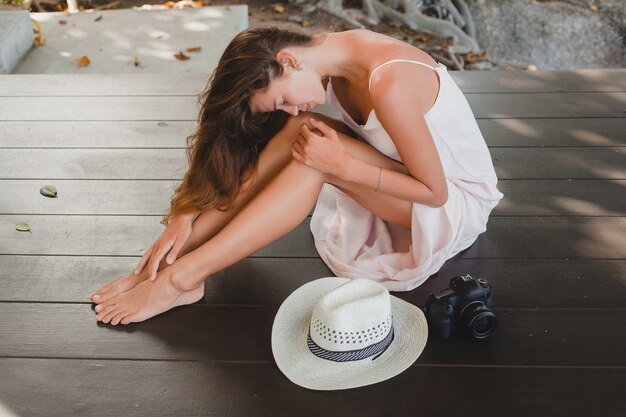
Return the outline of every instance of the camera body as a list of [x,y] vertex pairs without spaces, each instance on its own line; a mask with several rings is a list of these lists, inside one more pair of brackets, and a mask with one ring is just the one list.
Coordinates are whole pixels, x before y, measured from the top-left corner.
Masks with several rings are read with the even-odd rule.
[[484,339],[491,335],[497,325],[496,315],[490,310],[492,287],[486,279],[475,279],[468,274],[450,278],[450,287],[431,294],[424,307],[431,332],[444,339],[449,338],[457,327],[462,327],[472,337],[476,339]]

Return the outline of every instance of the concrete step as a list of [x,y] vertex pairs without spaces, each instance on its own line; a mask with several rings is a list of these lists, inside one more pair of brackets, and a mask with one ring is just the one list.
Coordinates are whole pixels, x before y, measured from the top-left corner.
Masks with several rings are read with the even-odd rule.
[[[124,9],[116,10],[89,10],[73,14],[61,12],[31,13],[31,17],[42,24],[45,44],[32,49],[13,70],[12,74],[71,73],[131,73],[135,74],[154,73],[210,73],[216,65],[224,49],[236,34],[248,27],[248,5],[234,5],[160,10]],[[80,67],[75,61],[84,55],[91,61],[88,66]],[[186,60],[179,60],[174,55],[181,51],[190,58]],[[188,53],[187,48],[200,46],[202,50]],[[135,66],[135,57],[139,60],[139,65]]]
[[29,12],[24,10],[9,11],[4,10],[0,12],[0,73],[5,74],[11,73],[14,68],[30,50],[33,46],[33,41],[35,36],[33,30],[35,26],[31,20]]

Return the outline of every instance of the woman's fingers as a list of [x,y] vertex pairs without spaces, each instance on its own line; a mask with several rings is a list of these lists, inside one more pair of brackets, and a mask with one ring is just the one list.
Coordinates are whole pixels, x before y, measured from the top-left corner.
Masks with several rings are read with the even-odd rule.
[[158,272],[158,268],[162,259],[168,251],[172,248],[174,241],[172,240],[167,242],[163,247],[159,248],[150,260],[149,265],[151,270],[149,279],[153,282],[156,278],[157,272]]
[[306,140],[307,139],[314,134],[309,128],[306,124],[302,124],[300,128],[299,137],[301,137],[305,139]]
[[137,267],[134,272],[135,275],[137,275],[142,271],[144,266],[149,259],[150,259],[152,252],[154,248],[154,242],[144,253]]
[[178,255],[183,243],[182,239],[177,239],[174,244],[167,257],[166,262],[169,264],[171,264],[177,259]]
[[294,157],[297,155],[296,159],[301,160],[302,157],[304,152],[304,148],[302,144],[301,144],[299,140],[295,141],[292,146],[293,150]]
[[312,118],[310,120],[313,125],[323,133],[324,137],[330,137],[334,134],[335,130],[330,127],[323,122]]

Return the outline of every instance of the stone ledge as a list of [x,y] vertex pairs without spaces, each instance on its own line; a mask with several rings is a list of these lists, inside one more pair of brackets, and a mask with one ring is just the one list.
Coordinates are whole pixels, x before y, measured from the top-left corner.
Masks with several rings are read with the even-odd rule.
[[0,73],[5,74],[9,74],[13,69],[32,48],[35,35],[33,31],[34,27],[28,11],[0,11]]

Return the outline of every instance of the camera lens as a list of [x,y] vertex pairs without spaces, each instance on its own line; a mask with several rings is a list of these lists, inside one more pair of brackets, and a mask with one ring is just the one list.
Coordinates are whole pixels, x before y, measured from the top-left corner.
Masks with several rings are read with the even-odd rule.
[[483,302],[475,301],[465,306],[462,311],[460,317],[461,324],[472,337],[476,339],[483,339],[488,337],[495,329],[497,325],[497,320],[495,315]]

